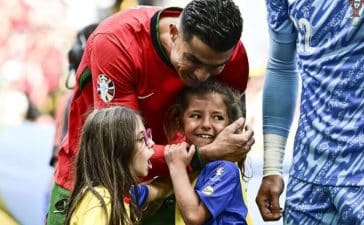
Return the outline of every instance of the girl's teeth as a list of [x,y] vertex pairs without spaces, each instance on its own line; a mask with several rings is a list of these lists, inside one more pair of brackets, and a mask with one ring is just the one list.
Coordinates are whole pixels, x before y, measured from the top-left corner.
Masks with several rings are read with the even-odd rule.
[[209,138],[211,138],[211,136],[207,135],[200,135],[200,137],[208,139]]

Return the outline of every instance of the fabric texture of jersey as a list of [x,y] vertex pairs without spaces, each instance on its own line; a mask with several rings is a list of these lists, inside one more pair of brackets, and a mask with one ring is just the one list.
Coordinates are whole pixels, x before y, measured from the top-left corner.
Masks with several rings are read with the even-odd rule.
[[[101,108],[113,105],[123,105],[139,111],[144,119],[146,126],[153,129],[153,138],[156,143],[152,160],[153,168],[150,172],[150,176],[161,175],[167,175],[168,171],[163,154],[166,138],[163,132],[163,125],[166,111],[174,101],[177,94],[184,86],[179,76],[170,63],[162,56],[156,43],[159,37],[157,32],[151,32],[157,30],[158,18],[165,16],[179,16],[181,9],[171,8],[162,10],[157,7],[139,7],[116,13],[102,22],[88,39],[83,57],[77,72],[77,83],[70,110],[69,125],[69,133],[63,141],[59,153],[55,179],[56,183],[67,189],[71,189],[73,181],[73,176],[70,172],[71,165],[76,154],[79,135],[86,116],[94,108]],[[245,92],[248,76],[248,59],[243,45],[240,41],[235,48],[230,58],[221,74],[217,75],[217,79],[227,83],[241,92]],[[104,79],[103,85],[108,84],[109,92],[105,96],[107,101],[100,96],[100,89],[103,90],[99,82],[100,78]],[[91,76],[84,78],[85,71],[89,71]],[[87,83],[82,81],[92,79]]]
[[290,175],[302,180],[318,184],[344,186],[364,186],[364,179],[364,81],[364,7],[355,10],[354,4],[360,4],[356,1],[345,1],[337,0],[331,1],[317,0],[313,1],[295,0],[288,1],[282,0],[269,0],[267,4],[269,25],[274,41],[286,43],[297,43],[297,69],[302,81],[302,88],[299,123],[295,139],[293,162]]
[[[73,213],[71,217],[70,224],[75,225],[85,225],[102,224],[106,224],[107,218],[104,210],[99,199],[90,191],[86,191],[85,195]],[[108,215],[108,219],[110,216],[111,209],[110,198],[110,194],[106,188],[100,187],[96,187],[95,189],[102,197],[105,201]],[[148,188],[144,185],[138,185],[137,188],[139,198],[138,203],[138,207],[140,207],[146,202],[148,195]],[[125,207],[128,214],[130,217],[130,210],[128,202],[124,202]]]
[[[241,173],[236,164],[229,161],[215,161],[207,164],[203,169],[194,183],[194,190],[211,214],[211,218],[203,224],[206,225],[216,225],[229,224],[252,225],[251,219],[248,216],[247,206],[246,204],[247,200],[245,194],[246,191],[244,182],[241,177]],[[176,225],[184,225],[184,223],[177,206],[176,209]]]
[[284,224],[289,225],[364,225],[364,187],[353,186],[343,187],[326,186],[309,183],[293,178],[291,178],[287,187],[287,193],[284,214]]

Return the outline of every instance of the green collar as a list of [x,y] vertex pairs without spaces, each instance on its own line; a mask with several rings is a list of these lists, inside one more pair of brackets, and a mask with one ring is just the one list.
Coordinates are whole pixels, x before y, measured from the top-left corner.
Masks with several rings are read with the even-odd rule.
[[177,7],[171,7],[160,10],[156,13],[154,15],[151,19],[150,28],[151,32],[151,36],[153,44],[153,45],[161,59],[172,69],[175,70],[174,66],[171,63],[169,57],[168,57],[164,48],[161,44],[159,30],[159,21],[162,16],[179,16],[181,12],[184,9]]

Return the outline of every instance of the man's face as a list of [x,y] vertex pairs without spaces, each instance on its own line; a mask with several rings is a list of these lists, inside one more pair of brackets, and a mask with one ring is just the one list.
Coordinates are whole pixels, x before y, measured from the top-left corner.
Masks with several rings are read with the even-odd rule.
[[222,72],[233,51],[233,48],[229,50],[222,52],[218,52],[209,47],[198,38],[193,36],[189,42],[185,41],[182,37],[182,33],[178,33],[176,37],[173,41],[173,45],[171,51],[171,63],[173,64],[181,79],[187,86],[193,86],[208,79],[209,77],[217,75]]

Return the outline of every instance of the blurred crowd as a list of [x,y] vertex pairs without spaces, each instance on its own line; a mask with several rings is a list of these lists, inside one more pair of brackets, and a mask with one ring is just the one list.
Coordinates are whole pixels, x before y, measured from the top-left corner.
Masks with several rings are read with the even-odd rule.
[[6,91],[10,89],[24,93],[32,104],[43,113],[53,113],[55,102],[54,102],[60,83],[60,79],[65,70],[67,62],[64,56],[74,31],[63,22],[62,22],[65,15],[66,5],[59,1],[57,5],[56,1],[52,1],[52,5],[46,1],[41,1],[43,3],[47,3],[42,7],[38,7],[40,1],[31,1],[21,0],[7,1],[1,0],[0,14],[3,15],[1,20],[0,41],[0,91]]
[[[0,15],[2,15],[0,22],[1,29],[0,32],[0,90],[2,91],[10,89],[22,92],[27,96],[32,104],[43,113],[53,115],[57,98],[61,93],[64,86],[62,80],[67,72],[67,60],[66,55],[75,34],[78,28],[69,23],[67,19],[70,15],[74,4],[70,1],[58,0],[54,1],[40,0],[35,1],[29,0],[14,0],[12,1],[0,0]],[[99,15],[95,15],[92,20],[96,21],[113,12],[114,6],[117,2],[107,5],[97,11]]]
[[[50,1],[46,0],[0,0],[0,15],[2,15],[0,22],[0,92],[11,89],[24,93],[32,104],[43,114],[51,114],[53,117],[57,103],[58,97],[62,95],[65,87],[64,80],[68,72],[67,52],[71,45],[77,31],[89,23],[96,22],[118,10],[122,7],[129,7],[138,4],[139,2],[132,0],[121,1],[117,0],[113,1],[79,1],[57,0]],[[94,13],[85,13],[83,10],[91,7]],[[141,4],[154,4],[153,1],[140,1]],[[69,18],[78,16],[74,20]],[[82,17],[88,17],[83,20]],[[84,20],[83,24],[79,23]]]

